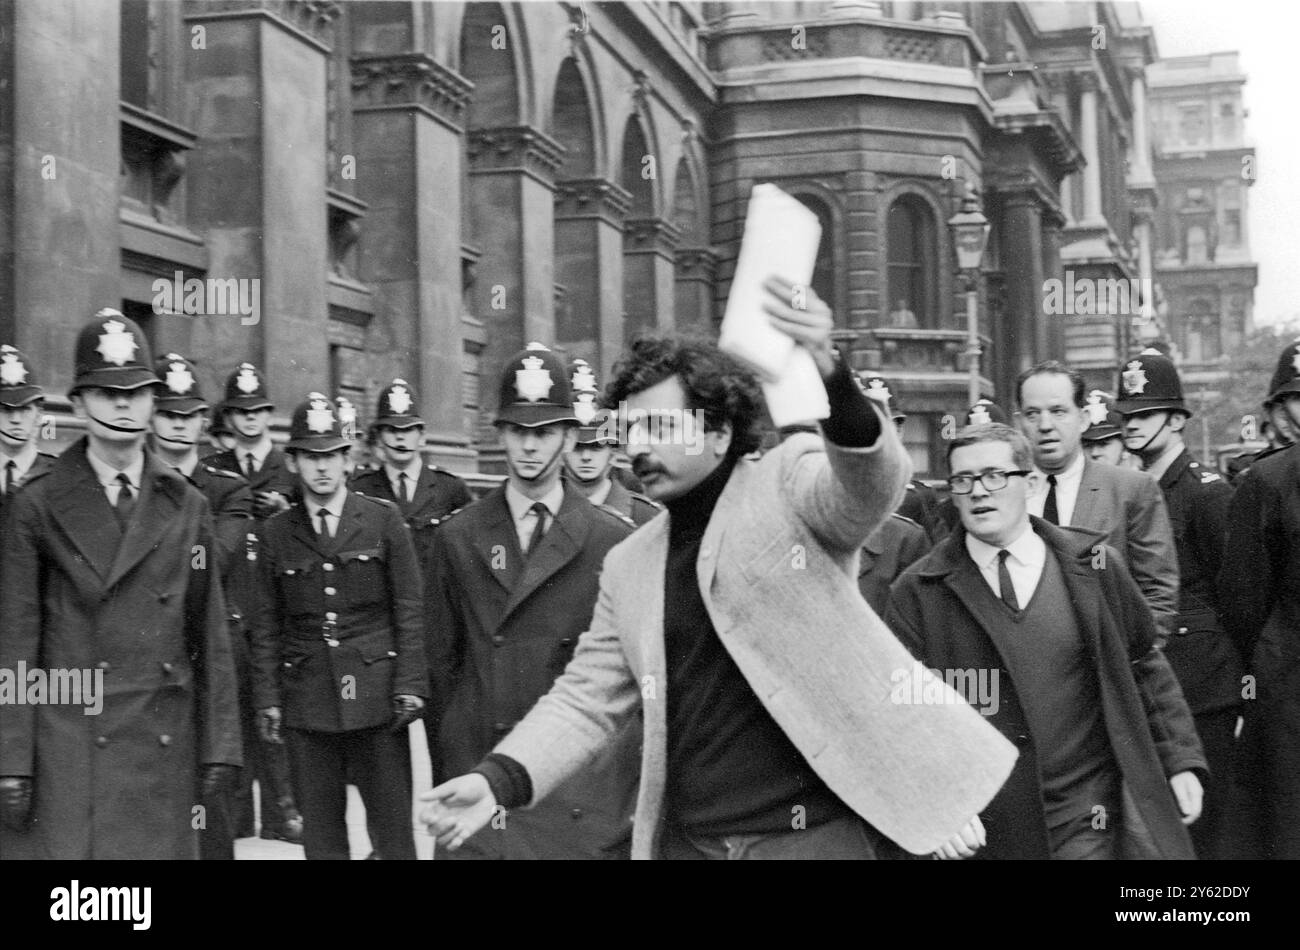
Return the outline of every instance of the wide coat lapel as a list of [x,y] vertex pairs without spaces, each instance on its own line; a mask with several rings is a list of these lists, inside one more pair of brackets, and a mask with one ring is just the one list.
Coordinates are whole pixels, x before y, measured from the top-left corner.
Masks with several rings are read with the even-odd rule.
[[482,505],[483,528],[475,532],[472,542],[477,557],[482,561],[485,575],[491,578],[508,592],[515,590],[517,578],[523,573],[523,554],[505,496],[505,488],[502,484],[466,511],[475,511]]
[[122,536],[115,514],[86,456],[86,442],[84,438],[67,449],[52,472],[46,478],[51,480],[51,514],[55,521],[103,582],[109,577],[115,554]]
[[566,483],[563,501],[558,515],[543,537],[539,547],[525,562],[522,575],[513,586],[503,613],[503,620],[528,597],[572,560],[582,549],[590,530],[589,519],[594,511],[589,502]]
[[1099,510],[1099,501],[1102,487],[1098,478],[1097,464],[1089,459],[1085,459],[1078,492],[1069,525],[1089,528],[1099,523],[1095,520]]
[[[292,507],[283,517],[287,517],[291,536],[297,543],[306,547],[327,558],[331,551],[331,542],[327,539],[322,539],[313,525],[305,503]],[[343,530],[342,524],[335,535],[341,535]],[[346,520],[346,501],[345,512],[342,520]]]
[[364,521],[362,503],[349,491],[346,495],[340,519],[340,523],[333,540],[333,546],[336,550],[343,551],[347,550],[364,528]]
[[150,452],[146,451],[141,481],[141,490],[125,532],[118,547],[105,585],[111,587],[117,583],[151,552],[160,546],[161,539],[172,526],[182,508],[185,493],[190,487],[188,481],[174,469],[157,460]]

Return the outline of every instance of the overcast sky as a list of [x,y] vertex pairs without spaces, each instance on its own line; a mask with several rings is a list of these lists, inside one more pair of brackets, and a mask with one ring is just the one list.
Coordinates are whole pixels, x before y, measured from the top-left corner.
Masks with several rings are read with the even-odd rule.
[[1300,4],[1286,0],[1145,0],[1140,5],[1144,21],[1153,26],[1159,56],[1167,57],[1239,50],[1241,67],[1247,78],[1243,99],[1249,115],[1245,122],[1247,140],[1256,146],[1258,178],[1249,193],[1249,237],[1253,256],[1260,269],[1254,301],[1256,323],[1264,324],[1300,314],[1300,195],[1300,113],[1297,109],[1297,96],[1300,92],[1300,59],[1294,45],[1300,33]]

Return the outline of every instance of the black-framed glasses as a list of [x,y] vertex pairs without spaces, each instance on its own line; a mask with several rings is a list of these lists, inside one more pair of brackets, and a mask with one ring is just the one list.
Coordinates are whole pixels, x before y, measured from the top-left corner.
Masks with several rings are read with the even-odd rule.
[[957,495],[969,494],[977,481],[989,492],[996,492],[1006,487],[1011,476],[1026,476],[1032,473],[1027,470],[1011,470],[1009,471],[990,471],[981,473],[977,475],[961,475],[951,476],[947,480],[951,493]]

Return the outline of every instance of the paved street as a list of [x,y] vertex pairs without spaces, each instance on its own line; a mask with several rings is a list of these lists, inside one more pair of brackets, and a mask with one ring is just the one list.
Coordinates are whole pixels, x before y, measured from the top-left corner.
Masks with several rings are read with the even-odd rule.
[[[278,841],[269,841],[254,837],[236,841],[236,860],[304,860],[303,847]],[[352,859],[365,859],[371,850],[365,824],[365,814],[359,794],[354,787],[348,786],[348,825]],[[415,793],[428,790],[431,786],[431,773],[422,720],[412,725],[410,732]],[[419,860],[432,860],[434,841],[423,832],[423,826],[418,826],[414,836]],[[413,825],[417,805],[413,801]]]

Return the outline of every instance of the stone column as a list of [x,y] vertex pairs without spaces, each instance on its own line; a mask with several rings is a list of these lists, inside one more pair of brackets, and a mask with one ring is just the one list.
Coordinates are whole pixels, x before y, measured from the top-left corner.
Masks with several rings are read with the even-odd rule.
[[1099,149],[1097,79],[1090,74],[1082,74],[1082,89],[1080,96],[1080,129],[1081,145],[1086,163],[1083,172],[1083,202],[1081,224],[1092,226],[1105,225],[1102,212],[1101,163]]
[[527,126],[471,129],[468,140],[470,213],[474,241],[484,252],[477,265],[472,311],[486,323],[487,342],[481,361],[483,408],[489,414],[495,413],[498,378],[505,361],[533,340],[549,345],[555,344],[554,291],[554,173],[563,154],[563,147],[539,129]]
[[224,366],[249,358],[264,368],[278,415],[288,415],[307,392],[327,385],[321,369],[328,366],[327,288],[330,254],[328,245],[325,88],[329,47],[323,42],[338,5],[251,3],[195,8],[185,21],[188,33],[202,27],[204,48],[189,51],[186,62],[194,129],[200,139],[189,165],[190,224],[208,239],[210,278],[260,279],[261,322],[245,326],[238,317],[215,317],[195,323],[192,346],[197,354],[210,354]]
[[87,3],[82,0],[54,0],[42,3],[0,3],[0,334],[22,350],[40,370],[46,393],[61,398],[73,376],[73,343],[80,326],[102,307],[120,308],[119,179],[120,170],[119,13],[117,4]]
[[[1051,278],[1064,279],[1060,257],[1061,247],[1061,230],[1067,224],[1063,216],[1050,209],[1041,215],[1042,242],[1042,264],[1044,280]],[[1042,328],[1047,336],[1036,339],[1036,346],[1042,345],[1035,354],[1035,360],[1061,359],[1065,357],[1064,326],[1061,320],[1053,318],[1042,321]]]
[[1144,182],[1152,179],[1151,156],[1149,138],[1145,74],[1141,68],[1135,67],[1130,70],[1130,94],[1132,105],[1132,155],[1129,172],[1129,176],[1132,180]]
[[1022,368],[1046,357],[1049,341],[1049,324],[1062,318],[1057,315],[1046,315],[1043,310],[1043,267],[1042,208],[1038,197],[1031,190],[1020,190],[1004,195],[1002,204],[1006,217],[1003,232],[1003,259],[1006,276],[1007,312],[1001,326],[993,328],[992,378],[996,392],[1012,392],[1017,374]]
[[674,304],[676,326],[682,331],[694,331],[702,335],[712,335],[715,331],[713,309],[713,282],[719,256],[710,248],[693,246],[679,248],[676,252],[676,288]]
[[624,311],[626,315],[626,336],[631,337],[641,330],[656,328],[669,330],[674,328],[674,283],[675,251],[680,238],[680,230],[668,220],[656,217],[629,219],[624,240]]
[[598,379],[606,379],[623,346],[622,308],[623,266],[623,228],[631,197],[626,190],[608,179],[568,179],[557,183],[554,208],[557,282],[565,286],[568,294],[568,320],[557,320],[555,340],[565,348],[569,358],[586,358],[599,372]]
[[357,194],[370,206],[363,227],[359,258],[361,279],[378,291],[377,317],[393,336],[393,375],[407,374],[419,392],[427,439],[437,446],[465,446],[469,439],[462,417],[462,319],[461,176],[463,120],[472,84],[422,53],[352,57],[352,82]]

